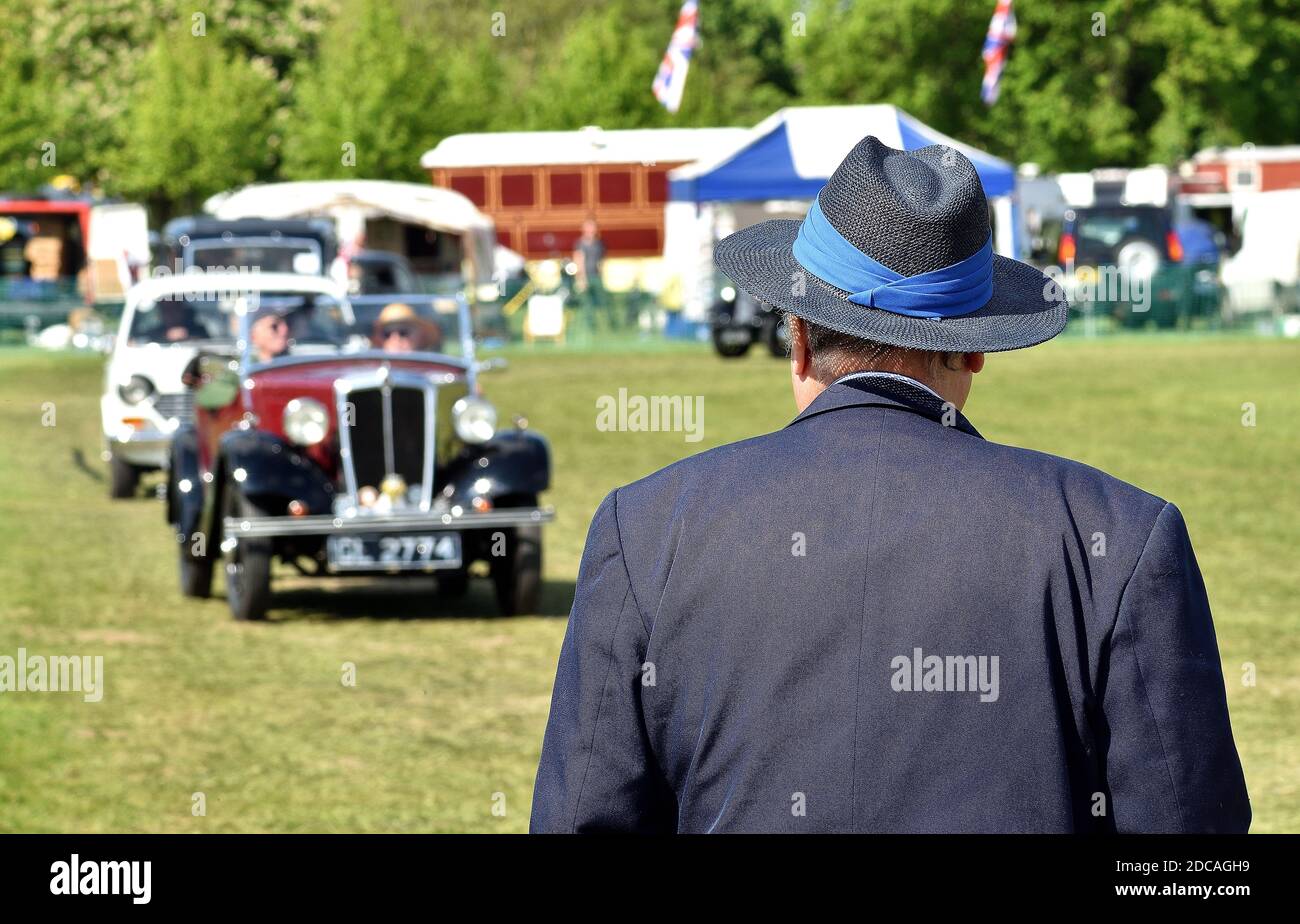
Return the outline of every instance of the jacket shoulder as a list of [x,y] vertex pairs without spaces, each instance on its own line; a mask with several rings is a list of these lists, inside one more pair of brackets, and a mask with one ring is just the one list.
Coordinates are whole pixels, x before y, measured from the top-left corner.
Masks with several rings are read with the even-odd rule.
[[1153,526],[1158,515],[1168,504],[1167,500],[1086,463],[1040,451],[981,440],[980,450],[988,455],[990,463],[1007,471],[1008,477],[1023,479],[1027,489],[1035,488],[1061,494],[1070,502],[1088,502],[1114,508],[1127,514],[1126,519],[1136,519]]
[[778,457],[784,453],[789,431],[780,430],[715,447],[681,459],[615,490],[619,504],[631,507],[643,499],[662,501],[666,495],[679,494],[698,487],[713,486],[718,479],[727,479],[767,471]]

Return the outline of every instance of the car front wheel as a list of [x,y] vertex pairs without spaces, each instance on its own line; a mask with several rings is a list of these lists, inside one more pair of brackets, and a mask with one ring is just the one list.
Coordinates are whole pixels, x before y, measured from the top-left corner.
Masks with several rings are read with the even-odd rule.
[[491,559],[491,571],[495,586],[499,613],[505,616],[535,613],[539,610],[541,591],[542,543],[541,526],[524,526],[513,529],[507,536],[505,554]]
[[214,564],[212,557],[195,558],[188,547],[188,542],[181,540],[179,554],[179,573],[182,596],[194,598],[206,598],[210,596]]
[[[225,537],[222,545],[224,558],[227,601],[233,617],[239,621],[259,621],[265,618],[271,600],[271,566],[273,550],[270,539],[241,537],[236,533]],[[265,515],[232,485],[227,488],[223,505],[225,516],[244,517],[257,517]]]

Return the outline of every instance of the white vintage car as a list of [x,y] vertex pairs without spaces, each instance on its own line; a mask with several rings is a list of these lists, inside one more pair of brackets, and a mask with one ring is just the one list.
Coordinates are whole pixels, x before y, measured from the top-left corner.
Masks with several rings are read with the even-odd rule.
[[168,275],[143,281],[130,289],[106,371],[101,406],[104,458],[110,466],[110,496],[121,499],[135,495],[141,473],[167,467],[172,433],[193,418],[192,391],[183,385],[182,375],[201,350],[206,353],[230,352],[233,358],[237,350],[228,303],[233,293],[264,290],[316,292],[345,303],[347,289],[329,278],[282,273]]

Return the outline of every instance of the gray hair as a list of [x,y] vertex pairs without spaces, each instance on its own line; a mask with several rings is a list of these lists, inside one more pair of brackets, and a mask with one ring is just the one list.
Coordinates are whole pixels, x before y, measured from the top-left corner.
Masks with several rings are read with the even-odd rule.
[[[843,333],[801,318],[801,325],[805,333],[807,347],[811,353],[811,366],[814,378],[827,384],[849,373],[863,371],[898,371],[907,355],[924,357],[932,369],[938,363],[951,370],[960,369],[961,353],[928,351],[893,346]],[[786,311],[784,319],[793,343],[793,321],[797,316]]]

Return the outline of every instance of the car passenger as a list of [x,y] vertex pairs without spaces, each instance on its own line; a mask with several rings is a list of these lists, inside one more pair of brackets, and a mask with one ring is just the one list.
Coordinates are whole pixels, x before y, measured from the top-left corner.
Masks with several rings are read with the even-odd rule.
[[421,316],[409,305],[402,303],[392,303],[385,306],[376,320],[372,332],[372,342],[375,347],[386,352],[401,353],[430,351],[437,352],[442,348],[442,333],[437,324]]

